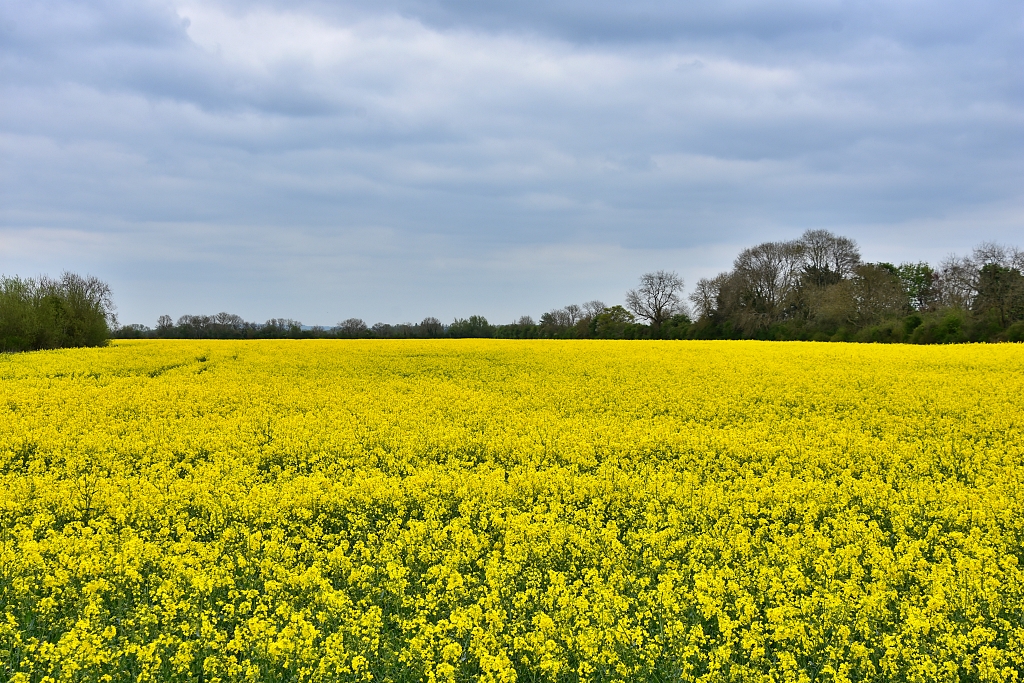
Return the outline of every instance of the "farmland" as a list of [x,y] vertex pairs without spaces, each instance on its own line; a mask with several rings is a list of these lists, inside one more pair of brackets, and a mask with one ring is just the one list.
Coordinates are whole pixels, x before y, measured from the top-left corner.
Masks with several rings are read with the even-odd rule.
[[24,681],[827,681],[1004,681],[1024,679],[1024,348],[1018,344],[919,347],[801,343],[435,340],[300,341],[121,341],[107,348],[0,355],[0,662],[5,680]]

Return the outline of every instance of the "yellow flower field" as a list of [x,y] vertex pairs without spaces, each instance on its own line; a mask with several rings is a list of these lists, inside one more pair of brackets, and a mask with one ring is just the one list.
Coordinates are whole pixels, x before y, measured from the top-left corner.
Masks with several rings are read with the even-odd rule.
[[292,681],[1022,681],[1024,668],[1024,345],[925,347],[751,342],[438,341],[120,342],[110,347],[0,356],[0,669],[12,681]]

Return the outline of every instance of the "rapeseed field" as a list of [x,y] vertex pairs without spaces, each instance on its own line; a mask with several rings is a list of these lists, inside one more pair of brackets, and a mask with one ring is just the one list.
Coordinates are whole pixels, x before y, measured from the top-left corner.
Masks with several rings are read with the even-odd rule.
[[1021,681],[1024,667],[1024,345],[926,347],[750,342],[437,341],[119,342],[108,348],[0,355],[0,663],[5,681],[559,681]]

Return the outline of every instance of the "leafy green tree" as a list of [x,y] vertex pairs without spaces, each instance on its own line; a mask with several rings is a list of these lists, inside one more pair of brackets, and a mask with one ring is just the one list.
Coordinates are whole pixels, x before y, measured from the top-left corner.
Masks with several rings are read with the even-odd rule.
[[632,313],[619,305],[604,308],[603,312],[594,317],[592,323],[592,336],[601,339],[622,339],[628,325],[634,324],[636,320]]
[[991,313],[996,317],[1000,328],[1004,329],[1017,320],[1024,319],[1024,276],[1019,270],[990,262],[982,267],[979,274],[977,292],[972,305],[973,311],[978,314]]
[[926,263],[922,262],[914,263],[903,263],[898,266],[881,261],[877,266],[884,268],[899,280],[909,299],[911,307],[918,311],[929,310],[935,306],[938,294],[937,285],[938,276],[934,269]]
[[38,316],[34,306],[33,282],[14,277],[6,277],[0,280],[0,352],[23,351],[30,350],[35,347],[38,324]]
[[448,327],[448,336],[455,338],[487,338],[493,336],[494,330],[484,316],[474,315],[466,319],[462,319],[456,318],[454,322]]
[[95,277],[63,272],[60,278],[41,277],[37,280],[12,277],[0,278],[0,351],[21,351],[64,347],[103,346],[109,339],[112,328],[116,328],[117,320],[109,286]]

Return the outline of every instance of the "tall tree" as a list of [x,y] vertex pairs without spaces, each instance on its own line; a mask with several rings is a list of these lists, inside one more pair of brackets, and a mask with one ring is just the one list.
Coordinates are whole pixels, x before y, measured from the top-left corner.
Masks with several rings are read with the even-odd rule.
[[640,287],[627,292],[626,299],[627,308],[637,317],[647,320],[656,332],[664,322],[683,309],[682,291],[685,281],[674,272],[660,270],[655,272],[643,274],[640,279]]
[[[899,279],[910,300],[910,305],[917,311],[929,310],[935,305],[937,297],[937,286],[938,274],[926,263],[921,262],[917,263],[904,263],[891,268],[891,272]],[[889,264],[878,264],[883,266]]]
[[697,283],[694,290],[689,297],[698,318],[709,319],[715,315],[721,306],[721,295],[726,282],[731,278],[731,273],[721,273],[713,278],[701,278]]
[[64,272],[59,279],[42,276],[38,280],[0,277],[0,350],[17,351],[52,348],[104,345],[118,325],[110,287],[97,278]]
[[799,284],[802,265],[803,248],[799,242],[766,242],[741,252],[734,262],[735,277],[737,281],[740,306],[740,325],[747,329],[765,327],[784,318],[794,299]]
[[441,321],[437,317],[428,316],[421,321],[419,325],[419,334],[424,337],[430,337],[430,338],[443,336],[444,331],[444,327]]
[[977,292],[971,307],[977,314],[994,313],[1001,328],[1005,328],[1011,323],[1024,317],[1024,276],[1019,270],[996,263],[988,263],[981,267],[978,280]]
[[972,257],[959,257],[951,255],[941,262],[938,274],[937,283],[939,294],[939,300],[941,304],[947,307],[965,310],[972,308],[973,302],[977,293],[979,273],[980,269]]
[[349,318],[338,323],[335,329],[339,336],[354,338],[364,336],[368,331],[368,327],[362,319],[356,318]]
[[805,282],[810,285],[822,287],[834,284],[852,276],[861,259],[856,243],[849,238],[838,236],[826,230],[807,230],[798,241],[802,257]]
[[901,317],[909,312],[910,306],[909,297],[899,278],[886,267],[876,264],[862,264],[855,269],[854,276],[848,281],[857,307],[857,322],[862,326],[872,324],[884,319]]

